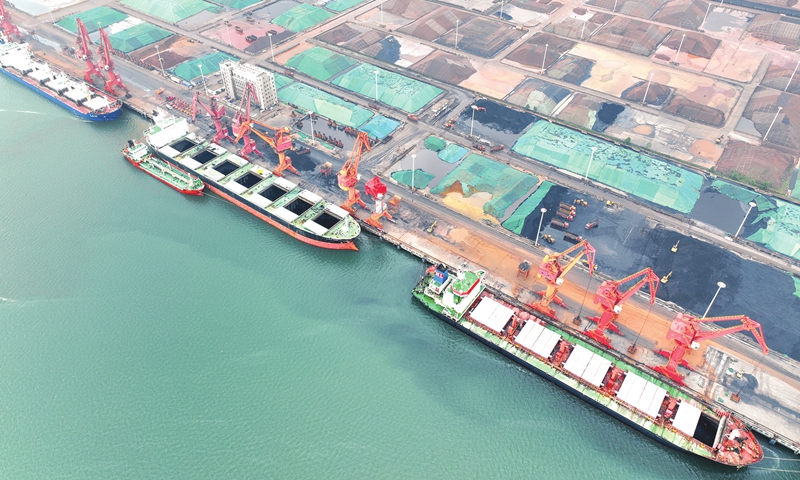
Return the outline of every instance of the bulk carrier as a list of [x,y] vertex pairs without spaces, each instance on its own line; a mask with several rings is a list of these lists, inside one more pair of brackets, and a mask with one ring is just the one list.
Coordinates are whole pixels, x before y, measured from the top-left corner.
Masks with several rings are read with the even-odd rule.
[[538,317],[528,308],[485,285],[483,271],[451,271],[445,266],[432,266],[413,290],[413,296],[442,320],[528,369],[549,380],[644,434],[668,446],[729,466],[742,467],[756,463],[763,457],[763,450],[754,435],[741,420],[729,413],[716,409],[682,391],[674,385],[657,378],[619,354],[600,347],[579,334],[571,333],[551,320]]
[[145,140],[160,157],[178,168],[188,171],[199,177],[211,191],[302,242],[322,248],[344,250],[358,250],[353,241],[361,232],[359,224],[346,210],[328,203],[320,196],[268,171],[189,131],[189,125],[185,118],[167,117],[162,115],[154,126],[145,131]]
[[29,45],[25,43],[16,43],[5,37],[0,32],[0,66],[3,73],[14,80],[84,119],[92,121],[110,121],[117,118],[121,110],[122,105],[120,100],[114,98],[83,81],[70,76],[31,54],[29,49]]

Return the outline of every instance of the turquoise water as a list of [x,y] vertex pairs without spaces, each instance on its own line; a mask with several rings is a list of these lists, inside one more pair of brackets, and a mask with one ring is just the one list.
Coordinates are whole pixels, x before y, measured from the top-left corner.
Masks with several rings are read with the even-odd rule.
[[[147,123],[129,112],[110,125],[84,122],[0,76],[0,331],[0,478],[23,479],[64,478],[581,478],[649,479],[679,478],[792,478],[792,474],[751,469],[734,472],[659,445],[545,381],[511,363],[435,319],[411,299],[410,291],[422,267],[418,260],[366,235],[359,240],[360,252],[329,252],[306,246],[213,196],[184,197],[133,168],[118,154],[126,139],[140,136]],[[792,464],[765,460],[761,467],[792,468]],[[769,455],[786,455],[767,446]]]

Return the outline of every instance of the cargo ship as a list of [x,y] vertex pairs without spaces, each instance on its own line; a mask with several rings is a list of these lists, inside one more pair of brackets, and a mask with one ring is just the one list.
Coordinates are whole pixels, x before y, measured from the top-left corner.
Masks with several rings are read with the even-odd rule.
[[315,193],[301,188],[296,184],[244,159],[222,147],[198,136],[189,130],[187,119],[161,115],[155,125],[144,132],[146,142],[162,159],[178,168],[184,169],[200,178],[208,189],[287,234],[303,242],[320,248],[342,250],[357,250],[354,241],[361,231],[360,225],[346,210],[331,204]]
[[666,445],[728,466],[742,467],[756,463],[763,457],[763,450],[754,435],[743,422],[731,413],[716,409],[634,364],[629,359],[599,346],[579,333],[571,333],[551,320],[539,317],[522,304],[485,285],[485,271],[452,271],[443,265],[431,266],[413,290],[413,296],[442,320],[521,365],[646,435]]
[[84,81],[75,78],[57,69],[43,60],[30,53],[28,44],[14,42],[0,34],[0,71],[12,79],[84,119],[97,122],[115,120],[119,115],[122,106],[121,101],[110,96]]
[[123,156],[138,169],[166,184],[172,188],[184,194],[191,195],[202,195],[204,185],[201,180],[168,163],[156,157],[149,151],[148,147],[140,142],[129,140],[127,147],[122,150]]

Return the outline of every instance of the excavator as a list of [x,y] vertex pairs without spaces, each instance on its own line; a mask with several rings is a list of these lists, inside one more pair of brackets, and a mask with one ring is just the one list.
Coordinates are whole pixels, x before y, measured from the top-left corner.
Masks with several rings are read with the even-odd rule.
[[225,139],[233,141],[228,132],[228,128],[222,124],[222,120],[226,112],[225,107],[221,105],[218,105],[216,97],[210,97],[209,105],[206,105],[199,100],[200,92],[196,92],[193,97],[192,108],[192,122],[196,122],[197,110],[198,104],[212,117],[216,131],[215,135],[212,139],[212,142],[219,145],[222,140]]
[[5,8],[4,4],[4,0],[0,0],[0,30],[2,30],[4,35],[10,39],[11,35],[16,35],[22,41],[22,36],[17,26],[12,23],[11,14]]
[[[540,265],[537,277],[547,280],[547,290],[535,292],[543,298],[539,301],[528,306],[547,316],[556,319],[555,311],[550,307],[551,301],[564,308],[568,308],[564,302],[557,296],[558,287],[563,284],[565,275],[586,255],[590,275],[594,273],[596,251],[588,241],[584,240],[560,253],[546,255]],[[578,254],[571,258],[566,264],[562,265],[561,260],[579,250]]]
[[338,184],[341,189],[348,192],[348,198],[340,207],[352,213],[355,213],[355,205],[357,204],[364,208],[368,207],[363,201],[357,187],[357,184],[359,180],[358,169],[361,157],[363,151],[371,151],[368,133],[360,131],[357,134],[356,140],[349,158],[337,175]]
[[91,41],[84,25],[80,18],[76,18],[77,33],[78,35],[75,42],[78,46],[77,57],[85,62],[87,70],[84,74],[84,79],[89,83],[94,84],[93,76],[104,78],[101,68],[93,62],[92,57]]
[[99,28],[101,44],[97,51],[101,58],[98,66],[108,73],[109,78],[105,84],[105,90],[112,95],[117,95],[113,87],[119,87],[127,92],[128,88],[123,82],[120,76],[116,74],[112,57],[112,46],[109,38],[103,28]]
[[[598,325],[594,329],[586,331],[585,334],[608,348],[614,349],[604,332],[608,329],[622,336],[622,334],[613,322],[617,319],[622,310],[623,304],[647,283],[650,294],[650,305],[654,304],[660,278],[648,267],[636,273],[617,281],[604,281],[598,288],[593,302],[599,304],[604,313],[599,317],[595,316],[587,318]],[[633,280],[638,280],[627,290],[621,292],[621,286]]]
[[[668,364],[649,367],[681,385],[684,385],[684,376],[677,371],[678,365],[691,369],[690,365],[683,358],[688,349],[699,349],[699,342],[705,340],[719,337],[745,330],[750,331],[759,343],[764,354],[768,354],[769,350],[765,342],[761,325],[757,322],[744,315],[736,316],[712,317],[699,319],[685,314],[678,313],[671,326],[665,338],[675,341],[676,345],[671,352],[661,350],[654,352],[668,358]],[[713,331],[701,331],[701,322],[718,323],[716,322],[738,321],[742,324]]]
[[[237,143],[243,136],[249,132],[253,133],[269,145],[278,156],[279,161],[278,166],[271,172],[277,176],[282,177],[285,170],[288,170],[299,176],[300,174],[293,166],[291,162],[291,158],[284,153],[292,148],[292,139],[289,127],[273,127],[257,120],[251,119],[249,120],[242,120],[240,123],[239,132],[233,143]],[[274,138],[254,128],[253,125],[258,125],[274,132]]]
[[[232,131],[237,141],[241,138],[244,142],[243,148],[239,150],[238,155],[249,161],[248,155],[254,153],[263,158],[263,154],[258,149],[255,141],[249,135],[249,130],[242,130],[242,123],[251,121],[250,113],[251,101],[258,101],[257,94],[252,83],[247,83],[245,87],[239,108],[234,116],[232,123]],[[238,135],[242,132],[241,137]]]

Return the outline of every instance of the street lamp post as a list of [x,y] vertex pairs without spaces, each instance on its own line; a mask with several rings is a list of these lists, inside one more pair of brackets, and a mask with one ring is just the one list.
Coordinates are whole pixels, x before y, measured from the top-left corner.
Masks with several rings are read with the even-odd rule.
[[227,36],[228,38],[229,43],[229,47],[232,46],[231,35],[230,37],[229,26],[229,21],[226,21],[225,23]]
[[776,120],[782,109],[783,108],[779,106],[774,118],[773,119],[768,129],[763,138],[764,141],[766,141],[769,134]]
[[205,79],[203,72],[203,66],[202,64],[198,64],[198,66],[199,66],[202,79],[204,85],[204,89],[207,96],[208,95],[208,91]]
[[501,0],[500,18],[502,20],[504,19],[503,14],[504,0]]
[[726,288],[726,284],[725,283],[720,281],[721,282],[717,282],[717,284],[718,288],[711,301],[705,312],[701,318],[705,318],[710,310],[710,309],[718,295],[721,289]]
[[757,205],[754,201],[750,201],[752,202],[749,202],[749,207],[735,235],[734,234],[734,238],[738,237],[738,236],[742,229],[747,219],[752,208],[756,207]]
[[546,43],[545,47],[544,56],[543,54],[541,73],[543,76],[545,69],[546,56],[549,45],[549,44]]
[[617,4],[617,0],[615,0],[614,5],[612,12],[616,12]]
[[539,226],[537,230],[537,233],[535,245],[538,246],[539,244],[539,239],[542,225],[543,221],[543,217],[547,210],[546,208],[542,207],[540,210],[541,214]]
[[472,110],[472,115],[470,133],[470,137],[472,137],[473,136],[474,120],[475,111],[477,111],[479,107],[473,105],[471,106]]
[[710,11],[710,9],[712,5],[712,3],[709,3],[704,17],[700,27],[699,29],[702,31],[702,27],[704,26],[706,19]]
[[412,160],[412,172],[411,187],[413,193],[415,186],[415,162],[416,154],[411,154]]
[[156,44],[157,56],[159,61],[161,72],[162,72],[162,76],[166,76],[165,73],[163,65],[163,61],[161,57],[160,56],[159,46],[157,45]]
[[798,61],[798,63],[795,68],[785,88],[784,89],[786,92],[789,87],[793,78],[797,71],[800,66],[800,61]]
[[679,47],[676,53],[675,60],[675,61],[673,62],[678,63],[678,57],[682,48],[682,45],[685,39],[686,35],[687,34],[683,34],[682,37]]
[[377,103],[378,101],[378,76],[379,72],[378,70],[374,70],[375,80],[375,99]]
[[383,0],[380,5],[380,23],[382,27],[384,25],[383,16],[383,2],[384,4]]
[[651,84],[653,74],[651,71],[649,78],[645,93],[644,94],[642,102],[642,105],[644,105],[646,101],[647,95],[649,93],[649,89]]
[[271,38],[272,37],[272,33],[268,33],[269,40],[272,60],[273,64],[275,61],[274,57],[274,53],[273,44]]
[[585,176],[584,177],[584,181],[587,181],[593,158],[594,155],[597,148],[598,147],[592,147],[591,150],[591,154],[590,159]]
[[455,39],[455,48],[458,48],[458,33],[459,21],[457,18],[456,22]]
[[587,20],[585,18],[584,21],[582,28],[581,36],[581,40],[583,40],[585,27],[586,25]]

